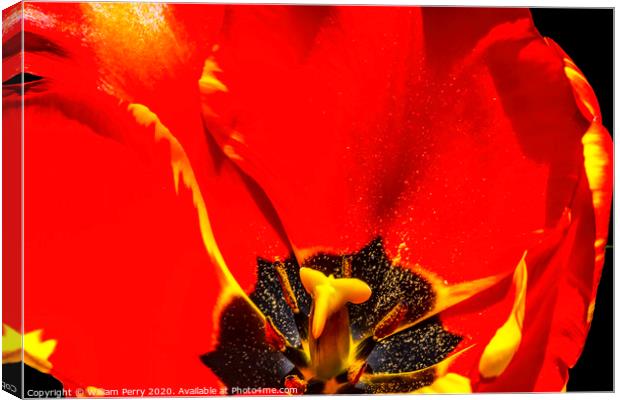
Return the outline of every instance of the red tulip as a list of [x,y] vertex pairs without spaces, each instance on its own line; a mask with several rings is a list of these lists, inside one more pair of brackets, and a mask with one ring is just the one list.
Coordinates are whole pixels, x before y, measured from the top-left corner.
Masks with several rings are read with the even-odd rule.
[[[555,43],[538,35],[527,10],[375,7],[300,7],[77,3],[71,4],[27,3],[25,9],[24,159],[25,332],[43,329],[43,339],[57,339],[50,372],[68,388],[100,387],[105,394],[136,395],[122,389],[146,389],[145,395],[206,394],[195,388],[230,386],[328,391],[560,391],[581,351],[589,326],[603,258],[611,198],[611,141],[602,123],[596,99],[584,76]],[[18,116],[21,96],[5,83],[2,101],[6,114]],[[8,314],[6,324],[19,327],[19,314]],[[4,15],[5,31],[12,32],[10,13]]]

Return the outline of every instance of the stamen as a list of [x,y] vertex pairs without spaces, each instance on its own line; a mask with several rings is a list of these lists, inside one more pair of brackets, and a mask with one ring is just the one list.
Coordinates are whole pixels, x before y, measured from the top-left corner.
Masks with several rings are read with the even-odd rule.
[[342,274],[344,278],[350,278],[352,275],[351,257],[349,256],[343,256],[342,270]]
[[295,393],[291,393],[294,394],[303,394],[306,392],[307,386],[307,382],[296,375],[289,375],[285,377],[285,379],[284,384],[286,388],[291,388],[296,389]]
[[282,262],[277,262],[275,266],[279,282],[281,286],[284,295],[284,299],[293,312],[293,313],[297,314],[300,312],[298,304],[284,265]]
[[350,384],[353,385],[357,384],[364,373],[368,365],[366,362],[361,361],[357,361],[352,364],[349,368],[347,374],[347,379]]
[[374,340],[379,340],[389,335],[395,331],[400,325],[404,319],[408,311],[408,306],[404,302],[400,302],[395,306],[390,311],[377,325],[374,330],[373,334]]

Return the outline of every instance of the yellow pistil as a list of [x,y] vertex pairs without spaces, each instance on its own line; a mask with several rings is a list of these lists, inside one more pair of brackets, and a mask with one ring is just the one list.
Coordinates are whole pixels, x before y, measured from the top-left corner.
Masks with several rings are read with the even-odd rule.
[[349,361],[351,337],[349,327],[349,319],[346,305],[347,301],[358,305],[368,300],[373,292],[365,282],[355,278],[336,278],[332,275],[326,276],[321,272],[310,268],[302,267],[300,271],[301,281],[306,291],[311,294],[313,302],[309,320],[310,330],[309,341],[310,355],[313,368],[317,376],[323,379],[329,379],[344,371]]

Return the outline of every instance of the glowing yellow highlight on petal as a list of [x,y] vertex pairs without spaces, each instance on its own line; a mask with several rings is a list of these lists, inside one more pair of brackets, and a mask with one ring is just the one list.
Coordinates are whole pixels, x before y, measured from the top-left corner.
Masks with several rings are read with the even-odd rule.
[[587,322],[590,324],[593,318],[596,305],[595,299],[594,299],[589,303],[587,313]]
[[[595,211],[596,221],[596,238],[594,243],[595,253],[595,261],[598,271],[602,266],[605,255],[605,246],[607,242],[608,226],[610,207],[612,199],[613,159],[612,151],[613,145],[611,139],[606,131],[600,123],[592,122],[591,126],[582,138],[584,160],[584,164],[590,190],[592,194],[592,200]],[[588,322],[592,321],[590,313],[588,316]],[[593,308],[593,304],[595,297],[593,295],[591,307]]]
[[[593,203],[595,208],[599,208],[610,200],[611,193],[606,190],[611,189],[611,176],[612,160],[611,155],[608,151],[610,143],[605,143],[608,139],[608,134],[600,126],[593,124],[582,138],[584,162],[590,188],[593,195]],[[600,243],[604,243],[604,239],[599,238]]]
[[228,268],[216,242],[210,223],[206,205],[189,159],[182,146],[176,138],[160,121],[158,117],[145,106],[140,104],[130,104],[128,108],[138,123],[146,127],[152,127],[154,131],[154,138],[156,142],[164,140],[170,144],[170,163],[172,168],[175,187],[178,194],[180,180],[192,194],[193,203],[198,214],[198,221],[204,246],[216,269],[222,288],[222,293],[216,307],[221,308],[231,297],[238,296],[243,298],[255,311],[265,321],[264,315],[249,298],[241,288]]
[[413,392],[415,394],[463,394],[472,393],[471,382],[467,377],[454,373],[449,373],[444,376],[438,377],[431,385],[423,387]]
[[363,374],[360,381],[367,384],[374,384],[393,381],[396,380],[405,382],[410,381],[414,382],[431,372],[435,375],[435,379],[432,384],[410,392],[415,394],[448,393],[471,393],[471,387],[469,379],[458,374],[447,372],[451,364],[460,356],[475,346],[473,345],[463,349],[434,365],[419,370],[399,373],[389,373]]
[[525,261],[526,253],[525,253],[517,266],[513,275],[513,285],[515,289],[515,298],[512,310],[506,322],[498,329],[493,337],[484,350],[479,363],[479,370],[482,377],[487,378],[493,378],[499,376],[505,371],[519,347],[521,342],[523,322],[525,312],[527,283],[527,267]]
[[[613,141],[602,123],[600,111],[597,99],[591,86],[583,74],[569,57],[564,57],[564,72],[570,83],[577,103],[585,117],[590,121],[590,126],[582,138],[584,165],[589,187],[592,194],[592,203],[595,210],[596,238],[594,243],[595,253],[595,274],[599,274],[603,265],[605,254],[605,245],[607,241],[609,217],[611,206],[613,186]],[[594,308],[595,296],[593,295],[588,309],[587,322],[591,322]],[[596,277],[593,292],[595,294],[598,277]]]
[[[605,128],[601,125],[599,106],[590,84],[582,73],[569,58],[563,58],[565,64],[564,71],[572,86],[577,102],[589,111],[588,118],[592,123],[582,138],[583,151],[586,173],[593,198],[593,204],[598,213],[601,208],[608,209],[611,199],[612,182],[611,184],[613,166],[612,155],[613,144],[610,137]],[[606,240],[598,235],[604,231],[597,229],[597,243],[594,244],[598,247]],[[605,239],[607,224],[605,220],[604,225]],[[599,218],[597,214],[597,223]]]
[[24,347],[26,352],[31,356],[41,360],[46,361],[50,357],[54,350],[57,344],[57,341],[52,339],[44,341],[41,340],[42,330],[38,330],[31,332],[24,335]]
[[370,287],[364,282],[355,278],[336,278],[332,275],[326,276],[322,272],[303,266],[300,270],[300,275],[301,281],[306,291],[312,295],[314,304],[311,330],[313,338],[319,338],[323,331],[327,320],[330,316],[343,307],[348,302],[359,304],[368,300],[372,293]]
[[13,353],[17,351],[21,351],[22,343],[22,338],[21,334],[6,324],[3,324],[4,332],[3,331],[2,341],[3,363],[6,362],[5,359],[6,355]]
[[202,75],[199,81],[199,85],[200,89],[203,94],[209,94],[217,92],[227,92],[228,90],[227,86],[216,77],[215,73],[222,71],[215,60],[214,56],[210,56],[204,63]]
[[[41,340],[43,331],[40,329],[25,334],[23,337],[24,353],[24,362],[30,366],[44,373],[48,373],[51,370],[52,366],[48,359],[53,353],[58,342],[52,339],[44,341]],[[2,347],[3,363],[21,362],[22,358],[22,338],[21,334],[3,323],[4,331],[2,338]]]
[[[189,49],[186,43],[178,38],[173,28],[174,13],[167,4],[151,2],[79,2],[84,17],[82,24],[73,28],[93,50],[97,59],[101,61],[101,88],[110,94],[123,99],[132,99],[132,94],[124,90],[127,80],[153,89],[161,79],[176,75],[180,66],[187,58]],[[62,21],[63,27],[68,21]],[[146,64],[150,68],[143,68]]]
[[[576,67],[570,60],[564,59],[566,64],[564,68],[565,75],[567,76],[573,85],[573,86],[577,86],[578,93],[583,91],[585,87],[589,87],[589,84],[583,75],[579,71]],[[586,98],[582,98],[582,103],[593,117],[598,114],[598,104],[591,104]],[[570,64],[566,62],[569,60]]]
[[436,300],[432,309],[427,313],[415,321],[408,323],[402,325],[389,334],[381,338],[382,340],[409,328],[418,324],[442,312],[455,305],[460,303],[493,286],[507,275],[497,275],[451,285],[446,285],[437,277],[423,270],[419,267],[415,267],[415,271],[421,274],[431,282],[436,292]]

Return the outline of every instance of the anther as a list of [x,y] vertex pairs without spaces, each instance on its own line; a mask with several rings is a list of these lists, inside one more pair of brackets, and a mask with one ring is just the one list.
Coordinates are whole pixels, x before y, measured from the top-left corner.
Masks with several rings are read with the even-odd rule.
[[279,282],[282,289],[284,295],[284,299],[289,307],[290,307],[295,314],[299,314],[299,309],[297,301],[285,268],[284,264],[280,261],[276,261],[275,267]]
[[342,274],[344,278],[350,278],[352,275],[351,257],[349,256],[343,256],[342,269]]
[[400,325],[404,319],[408,311],[408,306],[404,302],[400,302],[390,310],[388,314],[384,316],[374,329],[373,334],[374,339],[377,340],[381,339],[389,335],[395,331]]
[[307,382],[296,375],[289,375],[285,377],[284,386],[290,389],[296,389],[293,394],[297,395],[304,394],[307,388]]

